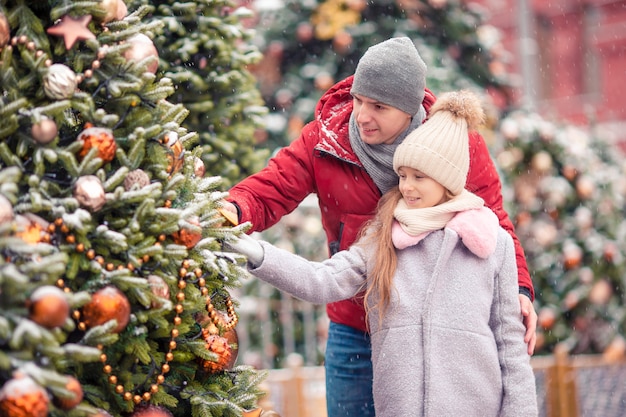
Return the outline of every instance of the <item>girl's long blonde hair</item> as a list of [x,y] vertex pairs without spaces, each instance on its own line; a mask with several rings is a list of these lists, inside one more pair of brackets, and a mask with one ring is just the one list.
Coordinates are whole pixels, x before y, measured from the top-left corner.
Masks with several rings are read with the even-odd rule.
[[399,201],[402,197],[398,185],[382,196],[378,204],[376,216],[362,228],[362,233],[357,243],[369,247],[374,255],[373,266],[368,265],[368,283],[364,298],[364,302],[367,316],[373,310],[378,310],[379,320],[380,322],[390,303],[393,284],[393,279],[397,266],[397,259],[396,250],[392,241],[392,227],[394,218],[393,213]]

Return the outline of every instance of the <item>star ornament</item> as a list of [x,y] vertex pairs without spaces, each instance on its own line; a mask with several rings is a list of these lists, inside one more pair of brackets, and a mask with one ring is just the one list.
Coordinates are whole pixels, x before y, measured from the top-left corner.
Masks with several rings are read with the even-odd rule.
[[56,36],[62,36],[64,39],[66,50],[70,50],[74,45],[78,39],[84,40],[89,39],[93,39],[96,37],[87,26],[92,19],[91,15],[82,16],[78,18],[74,18],[68,15],[66,15],[61,18],[61,22],[47,29],[48,34]]

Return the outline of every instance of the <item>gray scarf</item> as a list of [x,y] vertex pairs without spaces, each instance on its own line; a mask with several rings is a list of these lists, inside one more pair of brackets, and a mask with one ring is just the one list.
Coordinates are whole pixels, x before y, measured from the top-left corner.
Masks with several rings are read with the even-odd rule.
[[351,114],[349,124],[349,137],[350,143],[356,155],[366,171],[374,181],[378,188],[383,194],[398,184],[398,178],[393,169],[393,159],[394,153],[397,147],[405,138],[408,134],[421,125],[426,116],[425,108],[420,105],[420,110],[412,119],[410,126],[402,133],[397,137],[393,144],[386,144],[370,145],[361,140],[357,124],[355,120],[354,113]]

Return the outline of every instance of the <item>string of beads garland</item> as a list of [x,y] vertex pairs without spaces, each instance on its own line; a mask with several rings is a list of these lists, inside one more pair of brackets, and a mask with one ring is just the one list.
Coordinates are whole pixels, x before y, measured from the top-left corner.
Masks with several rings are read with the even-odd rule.
[[[91,78],[93,75],[93,71],[100,68],[101,60],[105,58],[109,47],[108,45],[104,44],[97,50],[96,59],[92,61],[91,66],[87,69],[83,71],[83,74],[77,74],[75,80],[78,85],[86,78]],[[28,50],[34,53],[35,58],[40,59],[46,52],[36,47],[35,42],[31,40],[25,35],[13,36],[6,47],[8,48],[15,47],[22,44]],[[43,61],[44,67],[49,67],[53,65],[52,60],[48,58]]]
[[[204,273],[200,267],[189,272],[190,260],[184,260],[179,270],[178,292],[175,297],[177,302],[174,307],[175,315],[173,319],[174,327],[171,331],[167,354],[154,383],[150,385],[149,389],[142,392],[135,392],[125,389],[123,385],[118,384],[118,378],[113,372],[113,367],[109,364],[107,355],[103,352],[100,357],[103,372],[108,376],[108,382],[115,386],[115,392],[120,395],[126,401],[132,401],[136,404],[150,401],[152,395],[159,390],[159,386],[164,383],[166,374],[170,371],[170,362],[175,358],[173,353],[177,346],[176,340],[180,335],[177,327],[182,323],[181,314],[185,311],[182,303],[185,298],[184,290],[189,282],[195,282],[198,286],[202,295],[206,298],[206,308],[211,322],[218,328],[226,332],[231,330],[238,324],[238,317],[235,311],[234,304],[229,296],[225,299],[226,311],[225,316],[217,310],[213,304],[207,288]],[[105,262],[104,257],[97,255],[93,249],[86,249],[83,243],[77,243],[74,235],[70,233],[68,226],[64,224],[63,219],[59,218],[48,226],[47,234],[42,240],[50,243],[52,235],[60,235],[66,243],[75,245],[75,251],[84,255],[87,259],[96,261],[107,271],[119,270],[125,268],[131,271],[135,271],[135,266],[130,263],[126,265]],[[79,330],[84,331],[89,327],[82,319],[81,311],[77,309],[72,312],[73,319],[77,321]],[[65,292],[70,292],[63,279],[59,278],[55,284]],[[167,238],[161,234],[155,244],[159,244]],[[145,256],[139,262],[146,263],[150,260],[150,256]],[[98,348],[102,351],[104,347],[99,344]]]

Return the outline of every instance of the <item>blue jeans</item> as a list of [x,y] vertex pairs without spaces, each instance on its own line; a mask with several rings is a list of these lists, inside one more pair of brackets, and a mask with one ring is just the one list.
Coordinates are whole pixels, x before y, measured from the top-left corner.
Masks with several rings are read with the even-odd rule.
[[326,386],[327,412],[329,417],[374,417],[373,397],[372,392],[373,370],[371,360],[371,351],[370,338],[368,334],[348,326],[330,322],[325,358]]

